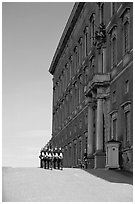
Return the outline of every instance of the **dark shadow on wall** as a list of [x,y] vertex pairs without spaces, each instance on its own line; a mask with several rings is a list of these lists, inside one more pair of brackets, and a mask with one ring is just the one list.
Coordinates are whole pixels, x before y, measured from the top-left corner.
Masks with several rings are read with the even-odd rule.
[[133,185],[133,173],[131,172],[126,171],[122,170],[114,170],[108,169],[110,170],[104,169],[84,169],[87,173],[92,174],[94,176],[96,176],[102,179],[106,180],[110,182],[119,183],[124,183],[128,184]]

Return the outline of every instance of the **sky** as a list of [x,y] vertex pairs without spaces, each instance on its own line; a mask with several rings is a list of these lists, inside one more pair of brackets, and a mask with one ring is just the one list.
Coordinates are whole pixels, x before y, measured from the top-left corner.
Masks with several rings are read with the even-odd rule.
[[52,76],[48,71],[61,36],[74,4],[73,2],[4,2],[2,5],[2,166],[20,167],[35,166],[35,167],[39,166],[39,153],[41,148],[48,142],[51,137],[52,129]]

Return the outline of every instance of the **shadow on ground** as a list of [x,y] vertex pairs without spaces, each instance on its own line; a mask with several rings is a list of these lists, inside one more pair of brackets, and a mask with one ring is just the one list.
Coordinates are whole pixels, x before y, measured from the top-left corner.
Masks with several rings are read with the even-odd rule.
[[119,183],[124,183],[128,184],[133,185],[133,174],[132,172],[128,172],[123,170],[112,170],[108,169],[110,170],[102,169],[86,169],[83,171],[86,171],[88,173],[98,177],[102,179],[106,180],[110,182]]

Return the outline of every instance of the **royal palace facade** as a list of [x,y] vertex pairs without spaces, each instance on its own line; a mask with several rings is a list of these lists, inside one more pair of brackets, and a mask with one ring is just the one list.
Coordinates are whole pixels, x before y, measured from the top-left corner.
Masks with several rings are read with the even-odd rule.
[[121,161],[123,168],[127,169],[132,171],[133,167],[133,83],[133,2],[102,2],[98,3],[94,2],[75,3],[61,38],[50,66],[49,71],[53,76],[53,107],[52,136],[50,142],[53,147],[62,147],[64,151],[64,167],[77,167],[86,150],[88,157],[88,168],[104,168],[106,165],[106,143],[112,140],[120,142]]

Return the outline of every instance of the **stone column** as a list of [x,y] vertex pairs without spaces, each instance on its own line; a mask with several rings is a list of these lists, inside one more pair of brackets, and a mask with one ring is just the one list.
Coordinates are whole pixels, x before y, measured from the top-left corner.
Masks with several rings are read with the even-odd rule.
[[93,152],[93,116],[92,103],[89,103],[88,106],[88,136],[87,151],[88,155],[91,155]]
[[95,168],[104,168],[105,166],[105,152],[103,152],[103,99],[101,98],[97,98],[97,112],[96,127],[96,145],[95,160]]
[[93,150],[93,103],[91,102],[89,102],[88,107],[88,135],[87,144],[87,148],[88,164],[88,168],[93,168],[94,163]]
[[97,101],[97,119],[96,134],[97,132],[96,139],[96,150],[98,151],[102,151],[103,147],[103,102],[101,98],[98,98]]

